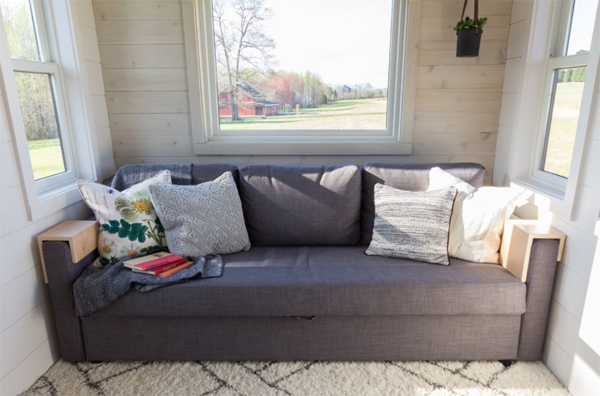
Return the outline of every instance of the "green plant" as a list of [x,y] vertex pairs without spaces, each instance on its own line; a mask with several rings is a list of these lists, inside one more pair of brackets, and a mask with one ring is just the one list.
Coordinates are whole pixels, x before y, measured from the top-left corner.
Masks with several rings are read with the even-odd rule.
[[[453,30],[457,31],[460,30],[465,30],[474,29],[475,27],[475,19],[471,19],[471,18],[467,16],[462,20],[458,22],[457,23],[454,27]],[[487,17],[482,17],[484,18],[479,18],[478,23],[478,28],[483,28],[485,24],[486,24],[488,19]]]

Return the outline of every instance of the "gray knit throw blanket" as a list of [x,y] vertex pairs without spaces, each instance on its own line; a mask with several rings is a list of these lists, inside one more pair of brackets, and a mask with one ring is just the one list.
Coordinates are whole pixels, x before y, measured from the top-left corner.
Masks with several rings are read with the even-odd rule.
[[223,275],[224,266],[221,255],[202,257],[194,260],[194,265],[167,278],[163,278],[146,274],[137,273],[123,266],[123,260],[111,265],[98,268],[91,264],[85,269],[73,285],[74,297],[81,316],[89,316],[106,308],[129,291],[133,284],[138,292],[145,293],[150,292],[159,288],[193,280],[219,277]]
[[112,180],[111,187],[117,190],[122,191],[136,184],[152,177],[164,170],[169,170],[171,173],[172,184],[179,185],[190,185],[192,180],[192,164],[132,164],[121,167],[115,174]]

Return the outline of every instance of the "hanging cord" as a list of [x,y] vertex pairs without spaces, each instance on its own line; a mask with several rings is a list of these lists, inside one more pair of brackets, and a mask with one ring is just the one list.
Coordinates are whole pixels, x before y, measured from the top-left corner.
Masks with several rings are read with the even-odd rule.
[[[474,16],[475,30],[474,35],[478,36],[479,32],[478,11],[478,0],[474,0]],[[464,16],[468,2],[468,0],[465,0],[461,16],[461,22],[464,18]]]

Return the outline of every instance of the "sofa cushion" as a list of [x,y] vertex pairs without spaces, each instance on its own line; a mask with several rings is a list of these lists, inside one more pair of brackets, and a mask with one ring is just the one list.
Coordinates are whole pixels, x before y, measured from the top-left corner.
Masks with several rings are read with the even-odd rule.
[[165,184],[150,186],[149,190],[153,205],[164,227],[166,239],[170,252],[181,256],[198,257],[213,254],[219,254],[232,253],[250,249],[250,244],[245,224],[239,195],[232,174],[228,171],[215,180],[191,186],[176,186]]
[[253,246],[268,245],[272,246],[353,245],[358,244],[360,229],[360,187],[361,183],[360,170],[356,165],[336,166],[307,166],[303,167],[260,165],[251,165],[243,168],[240,173],[240,193],[250,240]]
[[192,281],[159,289],[145,295],[132,290],[104,311],[107,315],[120,316],[334,316],[357,315],[361,316],[394,315],[488,315],[521,314],[525,311],[525,285],[500,265],[472,263],[452,258],[450,267],[401,259],[365,255],[363,246],[333,247],[308,247],[254,247],[249,251],[222,256],[225,263],[224,275],[220,278]]
[[223,163],[225,164],[192,164],[192,179],[191,184],[194,185],[200,184],[208,181],[212,181],[216,179],[226,172],[231,172],[235,182],[239,188],[239,170],[235,165],[229,164]]
[[368,162],[362,165],[362,192],[361,215],[361,244],[368,245],[371,241],[375,214],[374,201],[374,187],[378,182],[398,189],[410,191],[426,191],[429,185],[429,171],[434,167],[438,167],[476,187],[482,187],[485,169],[482,165],[474,163],[453,163],[431,164],[401,164]]

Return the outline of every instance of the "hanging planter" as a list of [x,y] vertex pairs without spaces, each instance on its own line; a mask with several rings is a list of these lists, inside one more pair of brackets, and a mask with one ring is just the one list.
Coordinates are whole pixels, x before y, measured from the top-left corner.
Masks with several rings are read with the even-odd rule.
[[479,54],[479,50],[483,31],[482,27],[487,23],[487,17],[482,18],[478,18],[478,0],[475,0],[474,7],[474,20],[467,16],[465,19],[464,15],[468,1],[469,0],[465,0],[461,17],[461,20],[455,25],[454,29],[457,35],[457,46],[456,57],[477,57]]

